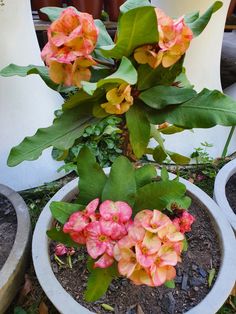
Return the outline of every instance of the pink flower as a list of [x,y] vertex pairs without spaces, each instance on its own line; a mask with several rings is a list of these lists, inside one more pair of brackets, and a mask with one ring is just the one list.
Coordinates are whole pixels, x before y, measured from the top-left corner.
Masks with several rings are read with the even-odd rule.
[[153,233],[157,233],[160,229],[172,223],[169,217],[161,212],[157,210],[152,210],[154,211],[148,210],[143,210],[136,215],[134,219],[135,224],[141,224],[142,227],[146,230]]
[[127,234],[126,224],[128,224],[132,214],[132,210],[130,206],[126,203],[121,201],[115,202],[108,200],[103,202],[100,206],[99,210],[101,215],[101,221],[103,221],[103,227],[107,235],[108,235],[114,240],[119,240],[119,239]]
[[66,254],[67,254],[68,250],[65,245],[61,244],[57,244],[59,245],[56,245],[55,250],[55,254],[58,256],[62,256]]
[[114,258],[105,253],[94,263],[94,268],[106,268],[112,265],[114,261]]
[[186,211],[184,211],[181,217],[177,218],[174,219],[173,222],[180,232],[183,233],[191,231],[191,226],[194,221],[195,221],[195,217],[190,214]]
[[97,208],[99,203],[99,199],[97,198],[89,203],[86,207],[85,210],[73,213],[70,217],[68,222],[64,225],[63,230],[64,233],[69,233],[73,234],[76,232],[80,233],[81,232],[87,227],[90,222],[96,220],[96,217],[95,212]]
[[106,232],[106,227],[105,230],[104,230],[102,221],[94,221],[96,222],[91,222],[87,227],[86,229],[87,233],[86,244],[87,250],[90,256],[94,259],[98,258],[102,254],[106,253],[111,257],[113,257],[113,248],[115,243],[113,242],[111,238]]

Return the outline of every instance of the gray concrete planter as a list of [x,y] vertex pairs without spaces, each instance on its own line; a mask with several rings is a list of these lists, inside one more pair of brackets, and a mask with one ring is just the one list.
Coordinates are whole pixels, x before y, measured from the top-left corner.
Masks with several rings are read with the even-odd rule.
[[214,190],[214,198],[217,203],[227,218],[229,222],[234,230],[235,234],[236,232],[236,215],[230,205],[227,199],[225,190],[226,186],[227,183],[231,176],[236,173],[236,159],[235,159],[225,165],[219,172],[216,177],[215,181]]
[[8,307],[18,291],[19,288],[23,281],[24,277],[27,260],[29,256],[29,252],[31,235],[31,227],[30,218],[27,207],[24,201],[20,195],[13,190],[6,186],[0,184],[0,194],[4,195],[12,204],[15,210],[17,218],[17,230],[15,240],[13,246],[9,255],[5,263],[0,271],[0,313],[4,313],[7,308]]
[[[87,314],[91,312],[75,301],[62,287],[54,275],[51,266],[48,251],[49,240],[46,235],[46,230],[51,229],[52,218],[49,207],[51,201],[71,201],[78,192],[78,179],[75,179],[59,190],[47,205],[46,205],[39,218],[33,237],[33,244],[32,251],[35,270],[39,281],[44,291],[61,314]],[[233,231],[224,216],[222,217],[220,209],[212,199],[196,186],[185,180],[180,179],[187,187],[188,192],[198,199],[209,210],[209,214],[212,219],[213,224],[219,236],[221,247],[222,261],[216,282],[207,296],[196,306],[186,313],[190,314],[214,314],[222,305],[230,293],[234,285],[236,277],[236,243]],[[106,172],[110,171],[106,169]]]

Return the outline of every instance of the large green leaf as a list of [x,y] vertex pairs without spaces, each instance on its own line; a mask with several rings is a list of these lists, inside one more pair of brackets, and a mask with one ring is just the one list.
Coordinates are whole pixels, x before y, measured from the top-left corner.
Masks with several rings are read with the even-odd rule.
[[135,197],[136,189],[135,173],[134,168],[130,161],[124,156],[120,156],[115,160],[113,164],[107,181],[102,194],[102,201],[108,200],[117,201],[122,201],[127,202],[131,206],[133,205]]
[[106,292],[112,280],[118,276],[117,268],[117,264],[115,264],[110,267],[104,269],[100,268],[90,269],[91,271],[88,279],[87,288],[85,294],[85,300],[88,302],[93,302],[97,300],[103,296]]
[[192,98],[196,95],[196,92],[191,88],[181,88],[173,86],[156,86],[154,87],[149,89],[143,92],[139,95],[139,98],[146,104],[152,108],[157,109],[162,109],[167,106],[182,103]]
[[84,146],[80,151],[77,160],[78,163],[77,166],[79,178],[79,191],[78,202],[87,205],[91,201],[97,198],[101,199],[103,189],[107,180],[107,178],[103,170],[97,162],[95,157],[89,149],[88,147]]
[[160,164],[164,162],[164,161],[167,157],[168,156],[165,150],[159,145],[156,147],[155,148],[153,152],[153,157],[156,162]]
[[164,68],[161,64],[156,69],[152,69],[148,64],[142,65],[139,66],[138,71],[138,89],[140,90],[144,90],[153,87],[157,85],[172,85],[175,79],[182,71],[182,67],[184,58],[180,58],[182,59],[172,66],[168,68]]
[[96,48],[98,48],[102,46],[111,45],[115,44],[114,43],[112,39],[108,33],[104,24],[101,20],[97,19],[94,21],[96,26],[99,30],[99,35],[97,43]]
[[[106,57],[112,57],[120,60],[123,56],[129,57],[133,52],[136,47],[146,44],[158,43],[158,38],[157,19],[155,11],[153,7],[140,7],[129,11],[125,13],[120,17],[118,25],[119,32],[117,41],[115,46],[111,46],[103,47],[102,53]],[[148,27],[149,24],[152,27]]]
[[53,125],[47,128],[42,128],[37,130],[36,134],[30,137],[26,137],[19,145],[11,149],[10,154],[8,158],[8,166],[15,166],[20,163],[26,160],[34,160],[38,158],[42,153],[42,151],[51,146],[53,146],[61,150],[65,150],[70,148],[74,143],[75,139],[76,139],[82,135],[85,128],[90,125],[95,123],[99,120],[91,116],[91,109],[89,105],[85,106],[81,106],[74,109],[68,110],[63,113],[60,117],[54,120]]
[[195,12],[192,14],[185,17],[186,24],[191,28],[195,37],[200,35],[207,25],[212,15],[216,12],[223,6],[223,2],[221,1],[216,1],[203,15],[199,16],[199,14]]
[[168,122],[175,125],[186,128],[208,128],[217,125],[229,126],[236,125],[236,101],[220,92],[215,90],[211,91],[207,89],[205,89],[198,94],[192,99],[184,103],[177,106],[171,106],[164,108],[166,109],[156,111],[154,110],[148,113],[149,119],[152,123],[156,124],[160,124],[167,121]]
[[62,224],[65,224],[71,215],[73,213],[84,209],[85,207],[84,205],[69,203],[65,202],[61,202],[53,201],[50,205],[50,209],[53,217]]
[[150,2],[151,1],[145,0],[138,0],[140,1],[134,0],[129,0],[125,1],[123,5],[120,6],[120,9],[121,13],[125,13],[133,9],[140,7],[152,6]]
[[86,82],[82,82],[82,84],[84,91],[90,95],[93,95],[97,88],[100,88],[106,84],[111,84],[115,83],[118,84],[127,83],[131,85],[132,85],[136,84],[137,80],[137,72],[130,60],[125,57],[123,57],[121,61],[120,65],[116,72],[115,72],[111,75],[101,80],[96,83]]
[[139,104],[138,102],[134,102],[136,103],[130,108],[126,114],[126,119],[127,125],[129,132],[129,137],[130,141],[133,151],[137,158],[141,158],[145,152],[145,151],[150,139],[150,124],[146,116],[145,112]]
[[153,182],[142,187],[137,190],[135,203],[134,208],[135,213],[144,209],[151,209],[149,210],[156,209],[161,210],[165,209],[172,200],[176,198],[180,198],[184,196],[186,189],[185,185],[179,182],[175,181],[161,181],[157,182]]
[[154,179],[157,175],[155,166],[150,164],[148,164],[136,169],[135,170],[135,178],[137,186],[137,188],[139,188],[147,184],[151,183],[152,179]]
[[47,236],[54,241],[64,244],[67,246],[72,247],[77,247],[79,246],[78,243],[74,242],[69,235],[69,234],[64,233],[62,230],[57,230],[57,228],[53,228],[47,231]]
[[41,77],[48,87],[57,91],[63,92],[67,92],[68,91],[68,87],[62,87],[52,81],[49,76],[48,69],[46,66],[39,66],[33,65],[23,66],[19,66],[15,64],[11,64],[4,68],[0,71],[0,75],[4,77],[19,76],[24,77],[28,75],[34,74],[38,74]]

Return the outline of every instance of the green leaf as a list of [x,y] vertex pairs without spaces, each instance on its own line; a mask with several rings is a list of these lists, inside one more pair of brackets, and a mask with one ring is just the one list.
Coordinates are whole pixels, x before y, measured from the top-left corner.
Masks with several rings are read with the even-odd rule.
[[85,300],[88,302],[93,302],[97,300],[103,296],[106,292],[109,286],[113,279],[117,277],[118,273],[117,272],[117,264],[115,264],[110,267],[105,269],[99,268],[92,269],[88,279],[87,288],[85,294]]
[[120,65],[116,72],[109,76],[101,80],[96,83],[86,82],[82,82],[82,84],[84,91],[90,95],[94,95],[92,94],[98,89],[96,88],[100,88],[106,84],[111,84],[113,83],[118,84],[127,83],[131,85],[132,85],[136,84],[137,80],[137,72],[130,60],[125,57],[123,57],[121,61]]
[[186,23],[191,29],[192,30],[195,37],[200,35],[207,25],[212,15],[216,12],[223,6],[223,2],[221,1],[216,1],[203,15],[199,16],[196,12],[191,15],[188,15],[187,18],[185,18]]
[[179,126],[185,128],[208,128],[217,125],[229,126],[236,125],[236,101],[220,92],[215,90],[211,91],[207,89],[204,89],[192,99],[184,103],[177,106],[166,107],[165,109],[157,111],[157,112],[153,110],[148,113],[148,117],[152,124],[160,124],[164,122],[168,122]]
[[130,141],[133,151],[137,158],[141,158],[145,152],[145,151],[150,139],[150,124],[146,116],[145,112],[140,105],[136,102],[128,111],[126,114],[126,117],[127,127],[129,131],[129,137]]
[[172,161],[173,161],[177,164],[189,164],[189,163],[191,160],[191,158],[182,155],[174,152],[168,151],[166,151]]
[[185,253],[188,249],[188,245],[189,247],[188,242],[186,236],[183,241],[183,250]]
[[167,206],[168,209],[171,210],[173,209],[173,206],[181,209],[188,209],[191,204],[191,198],[187,196],[183,196],[177,197],[173,196],[173,197],[169,199],[169,202]]
[[157,109],[162,109],[168,106],[182,103],[187,101],[194,97],[196,93],[193,89],[189,88],[181,88],[173,86],[156,86],[154,87],[149,89],[143,92],[139,95],[139,98],[146,104],[152,108]]
[[49,20],[52,22],[59,18],[59,17],[61,14],[65,9],[66,8],[52,7],[43,7],[45,8],[41,8],[40,11],[48,16]]
[[144,209],[151,209],[149,210],[155,209],[162,210],[167,207],[171,200],[176,198],[177,199],[184,196],[186,189],[185,185],[179,182],[175,181],[160,181],[158,182],[154,182],[146,185],[142,187],[137,190],[135,203],[134,208],[134,212],[136,213]]
[[120,9],[121,13],[125,13],[133,9],[140,7],[152,6],[150,2],[147,0],[138,0],[140,1],[134,0],[127,0],[127,2],[126,0],[122,6],[120,6]]
[[155,148],[153,152],[153,157],[156,162],[160,164],[163,163],[163,162],[167,157],[168,156],[164,149],[159,145],[156,147]]
[[[33,65],[23,66],[19,66],[15,64],[11,64],[4,68],[0,71],[0,75],[4,77],[19,76],[24,77],[28,75],[34,74],[38,74],[43,80],[46,84],[49,87],[54,90],[58,91],[59,87],[59,85],[55,83],[51,80],[49,76],[48,69],[46,66],[39,66]],[[67,91],[68,87],[60,87],[60,92],[64,92]]]
[[96,46],[96,48],[100,48],[98,47],[109,45],[113,45],[114,43],[112,39],[107,31],[107,30],[104,24],[101,20],[97,19],[94,21],[96,26],[99,30],[99,34]]
[[135,169],[135,178],[137,186],[137,188],[139,188],[147,184],[151,183],[152,179],[156,177],[157,176],[156,169],[153,165],[147,164],[149,165],[145,165],[139,168]]
[[131,162],[124,156],[120,156],[115,160],[113,164],[107,181],[102,194],[102,201],[108,200],[117,201],[122,201],[127,202],[131,206],[134,204],[136,189],[135,173],[134,168]]
[[49,230],[46,232],[48,237],[54,241],[61,243],[69,247],[78,247],[79,245],[70,238],[69,234],[64,233],[62,230],[58,230],[55,228],[51,228],[53,229]]
[[215,268],[213,268],[209,271],[208,282],[208,286],[211,287],[213,282],[213,280],[215,276],[216,272]]
[[185,129],[178,127],[174,125],[172,125],[166,128],[160,129],[159,130],[162,134],[169,135],[179,133],[184,131]]
[[79,211],[84,209],[85,207],[84,205],[68,203],[66,202],[61,202],[53,201],[50,205],[50,209],[53,217],[62,224],[65,224],[68,220],[72,213]]
[[91,201],[97,198],[101,199],[103,189],[107,181],[107,177],[100,166],[96,161],[95,156],[91,152],[88,147],[84,146],[80,151],[77,160],[78,163],[77,166],[79,178],[79,194],[78,199],[79,203],[86,204],[86,205]]
[[[121,16],[118,23],[118,37],[115,46],[111,46],[103,47],[102,53],[106,57],[110,57],[120,59],[124,56],[129,57],[133,53],[134,49],[140,46],[147,44],[158,43],[158,36],[157,19],[155,11],[153,7],[142,7],[140,8],[136,8],[132,10],[128,11]],[[147,27],[147,25],[151,25],[151,27]]]
[[27,314],[27,313],[22,307],[16,306],[18,307],[14,307],[14,314]]
[[164,285],[168,288],[174,289],[175,288],[175,284],[174,280],[168,280],[170,281],[166,281]]
[[138,69],[138,89],[142,91],[143,90],[148,89],[157,85],[172,85],[177,76],[182,72],[182,67],[184,59],[184,57],[182,57],[179,61],[172,66],[168,68],[164,68],[161,64],[156,69],[152,69],[148,64],[140,65]]
[[161,171],[161,175],[162,181],[168,181],[169,179],[169,175],[167,170],[166,167],[162,167]]
[[26,160],[35,160],[41,155],[43,150],[51,146],[53,146],[59,149],[64,150],[69,149],[73,145],[75,140],[83,134],[84,129],[88,126],[97,122],[97,119],[93,118],[89,112],[90,105],[89,107],[87,103],[87,106],[81,106],[77,108],[64,112],[59,118],[55,119],[52,126],[45,128],[38,129],[35,135],[30,137],[26,137],[19,145],[11,149],[10,154],[8,158],[8,166],[15,166],[20,163]]
[[113,307],[107,304],[103,303],[102,305],[101,303],[101,307],[107,311],[111,311],[114,312],[115,311]]

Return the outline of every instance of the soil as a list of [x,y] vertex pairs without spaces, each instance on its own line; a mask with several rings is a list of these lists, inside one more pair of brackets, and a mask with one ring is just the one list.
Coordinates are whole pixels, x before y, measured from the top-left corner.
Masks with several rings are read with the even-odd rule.
[[3,266],[5,262],[8,257],[14,242],[17,229],[17,220],[15,211],[12,205],[6,197],[1,194],[0,195],[0,252],[1,250],[0,259],[0,271]]
[[234,174],[229,180],[227,183],[226,188],[226,196],[230,205],[236,215],[236,174]]
[[221,257],[219,240],[208,215],[205,207],[194,198],[189,212],[197,218],[192,227],[192,231],[188,233],[188,251],[183,254],[182,262],[177,264],[177,276],[175,280],[175,288],[171,289],[164,286],[153,288],[145,286],[136,286],[126,279],[121,279],[113,280],[106,294],[96,302],[90,303],[84,301],[83,296],[85,290],[88,277],[88,272],[86,269],[86,257],[84,248],[80,248],[72,258],[73,268],[65,267],[59,267],[53,257],[53,243],[51,246],[51,254],[52,268],[56,277],[67,292],[73,296],[75,300],[93,312],[98,313],[108,313],[102,306],[102,304],[108,304],[114,308],[115,313],[120,314],[166,314],[183,313],[195,306],[207,295],[211,288],[208,283],[208,279],[210,270],[215,269],[217,274],[219,269]]

